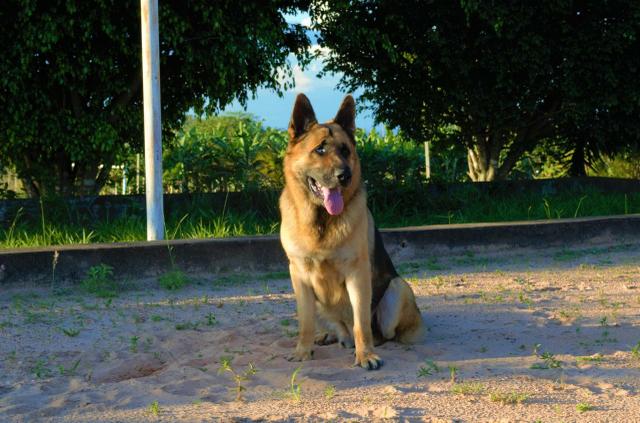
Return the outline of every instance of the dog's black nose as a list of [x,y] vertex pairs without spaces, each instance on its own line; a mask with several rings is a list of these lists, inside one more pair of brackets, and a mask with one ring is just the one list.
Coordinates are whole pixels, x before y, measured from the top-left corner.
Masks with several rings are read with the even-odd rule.
[[349,167],[346,167],[339,170],[336,176],[342,185],[345,186],[350,182],[352,175],[351,171]]

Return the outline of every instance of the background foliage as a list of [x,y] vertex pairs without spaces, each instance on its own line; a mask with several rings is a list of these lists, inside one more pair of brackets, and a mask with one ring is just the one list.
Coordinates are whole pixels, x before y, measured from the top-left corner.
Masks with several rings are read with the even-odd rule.
[[[0,166],[11,164],[23,181],[30,196],[92,194],[99,192],[113,165],[119,163],[128,150],[139,151],[142,137],[140,18],[140,2],[107,0],[6,0],[0,4],[0,43],[3,47],[0,64]],[[238,1],[226,0],[212,2],[163,0],[159,9],[160,43],[160,62],[162,82],[162,117],[165,131],[179,127],[187,109],[214,111],[236,99],[244,103],[250,93],[262,86],[276,90],[286,89],[291,83],[288,54],[304,55],[308,41],[302,26],[286,24],[283,14],[306,8],[309,2],[298,0]]]
[[570,174],[585,174],[585,165],[603,153],[611,154],[638,147],[640,136],[640,82],[636,76],[640,65],[640,3],[632,0],[587,1],[575,2],[560,0],[537,2],[484,1],[471,0],[428,2],[416,0],[339,0],[312,2],[313,28],[320,33],[318,57],[324,58],[326,71],[343,73],[342,86],[351,91],[362,90],[379,120],[400,128],[416,140],[438,139],[441,128],[453,125],[457,130],[458,143],[467,149],[469,177],[476,181],[506,179],[519,160],[546,139],[558,140],[564,153],[570,156]]

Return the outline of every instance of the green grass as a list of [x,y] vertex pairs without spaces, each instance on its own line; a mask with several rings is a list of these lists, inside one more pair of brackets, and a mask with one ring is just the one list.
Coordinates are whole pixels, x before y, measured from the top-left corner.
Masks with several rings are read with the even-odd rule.
[[[420,225],[548,219],[631,214],[640,212],[640,193],[632,194],[602,193],[590,191],[576,193],[560,192],[549,196],[538,193],[487,193],[470,186],[453,190],[446,195],[431,196],[421,192],[399,192],[392,198],[371,198],[369,203],[378,227],[385,228]],[[146,224],[142,211],[133,211],[131,215],[122,218],[97,220],[73,215],[69,210],[57,211],[52,207],[41,207],[40,216],[28,216],[19,209],[11,222],[0,230],[0,248],[17,248],[54,245],[141,241],[146,239]],[[274,207],[261,207],[261,212],[247,211],[249,205],[214,212],[193,203],[184,213],[168,216],[166,232],[170,238],[185,239],[273,234],[279,231],[279,219],[274,199]],[[558,254],[555,260],[566,261],[577,258],[576,253],[567,251]],[[427,264],[431,270],[441,270],[441,265],[435,261]],[[473,261],[473,257],[462,259]]]
[[591,404],[587,403],[578,403],[576,406],[576,410],[580,413],[582,413],[593,410],[594,408]]
[[188,284],[190,280],[185,273],[179,270],[175,269],[162,275],[158,278],[158,282],[161,287],[167,290],[173,291],[178,290]]
[[85,278],[81,281],[81,285],[84,290],[101,298],[112,298],[117,296],[118,286],[113,279],[113,267],[103,264],[92,266],[87,272]]
[[529,397],[529,395],[525,393],[515,392],[505,393],[495,392],[490,394],[490,401],[495,402],[505,405],[513,405],[520,404],[526,401]]
[[473,395],[480,394],[484,392],[485,388],[482,384],[478,383],[468,382],[462,383],[456,383],[452,385],[451,390],[452,393],[460,395]]
[[158,401],[154,401],[147,407],[147,411],[152,415],[157,417],[160,413],[160,407]]

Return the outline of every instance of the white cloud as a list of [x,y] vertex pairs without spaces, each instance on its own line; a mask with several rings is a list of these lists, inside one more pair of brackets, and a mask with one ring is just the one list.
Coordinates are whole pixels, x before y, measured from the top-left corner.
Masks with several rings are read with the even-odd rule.
[[310,28],[311,26],[311,18],[307,15],[301,19],[300,24],[301,25],[305,27]]
[[312,91],[314,83],[313,76],[310,76],[301,69],[299,65],[296,64],[293,68],[293,74],[295,85],[295,89],[298,91]]
[[300,13],[292,14],[284,14],[285,21],[290,24],[298,24],[307,27],[309,27],[311,23],[311,19],[308,13],[304,12]]

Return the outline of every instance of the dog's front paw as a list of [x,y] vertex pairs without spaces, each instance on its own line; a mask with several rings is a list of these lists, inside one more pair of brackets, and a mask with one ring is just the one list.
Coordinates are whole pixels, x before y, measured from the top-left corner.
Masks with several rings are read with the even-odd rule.
[[356,356],[355,365],[363,368],[369,370],[376,370],[380,368],[383,364],[383,360],[376,354],[371,352],[356,352]]
[[287,356],[287,360],[290,361],[302,361],[311,360],[313,357],[314,351],[311,349],[299,347],[296,348],[296,349],[291,355]]

